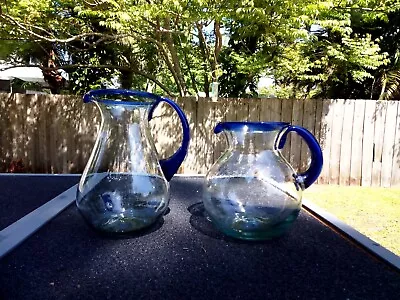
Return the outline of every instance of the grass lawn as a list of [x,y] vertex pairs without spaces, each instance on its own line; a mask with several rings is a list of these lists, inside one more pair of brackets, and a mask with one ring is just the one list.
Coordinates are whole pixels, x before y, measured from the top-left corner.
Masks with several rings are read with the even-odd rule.
[[351,187],[338,186],[334,185],[314,185],[303,192],[303,198],[308,199],[365,235],[377,242],[394,253],[400,256],[400,188]]

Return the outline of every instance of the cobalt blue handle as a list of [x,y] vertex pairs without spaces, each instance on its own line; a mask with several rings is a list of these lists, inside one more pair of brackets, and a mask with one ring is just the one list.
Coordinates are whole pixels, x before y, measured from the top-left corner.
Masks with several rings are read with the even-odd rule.
[[290,125],[283,130],[285,130],[281,136],[278,142],[278,150],[283,148],[287,138],[287,136],[291,131],[295,132],[301,136],[309,147],[311,154],[311,163],[308,169],[303,173],[297,175],[296,181],[300,183],[302,182],[305,188],[307,188],[313,184],[320,174],[322,169],[323,163],[323,158],[322,151],[319,144],[313,135],[306,129],[300,126],[294,126]]
[[153,113],[158,104],[162,101],[168,103],[177,113],[179,117],[182,124],[183,136],[182,144],[180,148],[170,157],[166,159],[160,160],[160,164],[165,177],[169,182],[177,171],[185,158],[189,146],[190,138],[190,131],[188,122],[186,117],[184,113],[178,105],[173,101],[167,98],[160,97],[152,106],[149,112],[148,118],[149,122],[152,119]]

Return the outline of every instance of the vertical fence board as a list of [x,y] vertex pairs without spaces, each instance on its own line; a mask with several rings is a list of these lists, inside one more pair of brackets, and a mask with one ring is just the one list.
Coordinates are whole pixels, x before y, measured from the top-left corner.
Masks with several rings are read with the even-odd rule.
[[25,145],[24,146],[25,133],[24,128],[26,118],[24,112],[24,106],[25,108],[24,102],[25,102],[23,97],[18,97],[16,103],[15,112],[14,110],[15,116],[15,121],[17,122],[16,127],[16,139],[17,149],[13,150],[15,151],[15,159],[19,160],[23,158]]
[[67,154],[68,156],[67,149],[67,127],[66,129],[67,124],[66,113],[65,113],[68,108],[68,107],[65,103],[65,101],[60,101],[60,105],[57,107],[59,111],[59,115],[63,116],[59,119],[59,126],[60,124],[58,140],[59,141],[60,157],[59,159],[60,163],[59,172],[62,173],[67,173]]
[[86,132],[87,129],[85,116],[86,116],[87,105],[84,105],[79,111],[78,116],[80,120],[82,121],[78,122],[77,135],[78,142],[77,143],[77,152],[79,153],[77,165],[77,171],[75,172],[79,172],[81,168],[85,166],[87,161],[85,156],[91,154],[85,154],[91,150],[87,150],[87,141],[90,137]]
[[[65,165],[63,171],[63,172],[70,173],[73,165],[74,149],[75,147],[73,138],[74,134],[73,121],[74,115],[75,113],[73,103],[69,103],[67,96],[64,101],[64,108],[67,112],[64,121],[64,129],[66,133],[64,141],[65,145],[66,158]],[[69,132],[70,134],[67,133]]]
[[182,169],[184,173],[193,174],[197,172],[196,169],[197,161],[198,157],[196,153],[197,147],[197,134],[198,130],[197,117],[197,108],[198,102],[194,99],[184,98],[180,100],[182,104],[182,108],[188,120],[191,140],[190,139],[189,149],[186,157],[183,163]]
[[387,109],[385,125],[385,131],[383,143],[382,156],[382,160],[381,179],[380,186],[386,187],[390,187],[391,181],[392,168],[394,164],[393,160],[394,158],[393,156],[394,152],[393,145],[395,144],[395,140],[397,115],[398,101],[387,101],[386,106],[387,104]]
[[248,121],[248,109],[249,103],[248,99],[242,99],[242,101],[234,100],[236,113],[236,120],[239,121],[243,122],[244,121]]
[[205,139],[204,150],[203,149],[205,156],[204,169],[203,174],[207,173],[207,172],[211,167],[213,164],[213,150],[214,146],[213,137],[214,136],[213,129],[215,125],[213,108],[214,108],[213,102],[210,99],[205,102],[204,109],[204,113],[205,117],[204,122],[204,135]]
[[366,100],[356,100],[354,110],[353,128],[352,143],[351,159],[350,172],[350,185],[361,185],[361,177],[362,155],[363,129],[363,125],[365,106]]
[[18,159],[19,151],[18,152],[19,145],[20,127],[19,129],[18,111],[17,109],[20,105],[20,95],[17,94],[14,100],[16,105],[14,107],[13,111],[11,112],[12,132],[12,158],[15,162]]
[[81,166],[86,166],[86,164],[88,160],[91,153],[91,149],[90,148],[94,147],[89,147],[91,138],[92,138],[92,134],[97,134],[95,133],[90,134],[89,131],[90,130],[87,117],[92,106],[87,105],[83,105],[83,106],[80,113],[80,119],[78,132],[80,143],[78,147],[79,147],[80,157]]
[[[57,150],[57,143],[56,139],[57,133],[57,123],[56,125],[54,118],[49,127],[50,135],[50,149],[51,173],[57,173],[58,169],[57,164],[58,164],[57,160],[57,154],[56,156]],[[50,115],[55,116],[56,114],[56,109],[55,107],[51,105],[50,108]]]
[[372,182],[372,171],[374,140],[374,132],[375,128],[374,123],[375,120],[374,117],[376,102],[374,101],[366,101],[365,110],[364,120],[363,141],[363,145],[362,168],[362,186],[370,186]]
[[249,99],[248,106],[248,121],[254,122],[258,122],[260,119],[260,101],[258,101],[255,99]]
[[[282,100],[282,108],[281,121],[284,122],[291,123],[292,121],[292,117],[293,105],[294,101],[292,99],[288,99],[286,100]],[[286,141],[286,142],[282,151],[283,156],[288,160],[286,161],[290,161],[290,159],[291,139],[289,137]]]
[[18,107],[20,100],[20,94],[15,94],[14,97],[14,103],[17,105],[13,105],[13,110],[9,112],[10,114],[10,119],[12,131],[11,129],[12,142],[11,155],[11,160],[16,160],[18,155],[16,152],[18,148],[18,142],[17,138],[19,133],[18,126],[18,119],[16,109]]
[[[36,109],[37,107],[35,118],[35,126],[34,130],[35,134],[35,139],[33,140],[35,144],[36,158],[35,156],[36,163],[35,172],[40,173],[44,172],[43,171],[43,158],[42,147],[44,140],[44,135],[41,129],[42,125],[41,123],[42,121],[42,110],[45,106],[46,104],[41,102],[46,101],[46,98],[42,97],[42,95],[38,94],[40,95],[34,95],[36,99]],[[63,132],[59,132],[60,136]]]
[[260,121],[264,121],[267,122],[271,120],[271,110],[270,99],[262,99],[260,102]]
[[236,109],[235,104],[233,99],[228,99],[226,105],[226,120],[227,122],[231,122],[236,121]]
[[56,131],[54,132],[55,136],[56,148],[56,159],[55,163],[56,169],[56,173],[62,173],[63,171],[63,167],[65,158],[64,151],[63,143],[64,135],[64,116],[63,103],[59,103],[55,104],[53,101],[52,105],[55,107],[56,113]]
[[[38,132],[37,128],[38,124],[38,115],[40,114],[39,109],[39,102],[38,95],[32,95],[30,103],[31,107],[31,114],[32,122],[30,130],[31,130],[31,147],[32,167],[32,171],[34,172],[38,172],[39,162],[38,163],[38,158],[40,155],[38,147]],[[55,149],[54,148],[51,150],[55,152]]]
[[335,103],[334,100],[325,100],[323,104],[322,110],[321,123],[321,129],[319,137],[319,142],[321,146],[323,154],[323,160],[324,162],[320,177],[319,178],[319,183],[324,184],[328,184],[330,176],[330,157],[331,153],[332,133],[332,127],[334,112],[334,107]]
[[79,139],[80,141],[79,130],[79,123],[74,121],[80,114],[81,112],[81,108],[80,110],[81,105],[78,106],[77,102],[71,97],[69,101],[72,105],[73,109],[72,114],[70,120],[71,128],[73,135],[71,138],[71,142],[74,146],[69,148],[71,148],[71,153],[72,157],[69,158],[69,173],[76,173],[78,169],[77,165],[79,164],[80,156],[79,149],[78,145],[80,144]]
[[[260,101],[256,101],[255,99],[248,99],[248,121],[253,122],[258,122],[260,117]],[[257,146],[262,144],[262,136],[259,134],[255,134],[253,137],[252,142],[254,146],[254,147],[258,147],[260,146]]]
[[385,123],[387,107],[387,101],[378,101],[375,110],[373,117],[375,121],[374,140],[374,147],[372,169],[372,186],[379,186],[381,181],[382,163],[382,158],[383,142],[385,131]]
[[216,102],[212,102],[213,106],[214,114],[212,125],[210,129],[212,136],[213,150],[211,151],[213,154],[213,164],[217,161],[221,154],[223,150],[222,139],[223,141],[224,137],[218,134],[214,134],[214,129],[217,124],[224,121],[225,117],[225,113],[226,101],[221,101],[220,103]]
[[[47,143],[47,134],[46,113],[46,109],[49,104],[53,106],[53,103],[50,104],[52,99],[50,99],[44,95],[38,95],[38,98],[37,98],[39,110],[40,112],[37,118],[37,129],[39,133],[39,148],[40,158],[39,162],[40,166],[40,172],[48,172],[47,163],[47,154],[48,150],[46,149]],[[75,133],[71,132],[66,132],[65,135],[67,136],[71,136]]]
[[[303,127],[312,133],[314,133],[315,125],[316,105],[316,101],[314,100],[307,100],[305,101],[304,102],[304,111],[302,125]],[[300,171],[302,172],[306,171],[310,162],[310,159],[311,155],[307,144],[303,141],[302,140],[301,155],[300,162],[301,160]]]
[[352,148],[352,142],[353,126],[352,126],[354,115],[354,100],[346,100],[344,103],[344,107],[343,126],[340,149],[340,167],[339,165],[340,176],[339,181],[340,185],[350,185],[350,175],[351,161],[350,163]]
[[339,166],[340,168],[340,159],[341,141],[343,126],[344,104],[344,99],[335,100],[334,111],[332,126],[332,139],[331,143],[330,164],[330,173],[329,171],[330,176],[329,183],[332,184],[339,184],[340,171]]
[[270,117],[271,121],[277,122],[280,121],[282,112],[282,108],[281,103],[283,102],[279,99],[272,99],[270,100],[271,104],[271,110]]
[[7,170],[9,164],[12,158],[11,148],[12,146],[12,129],[11,118],[10,118],[13,107],[12,103],[15,96],[14,94],[8,94],[6,99],[5,100],[6,104],[5,105],[4,111],[2,111],[3,115],[4,125],[5,129],[3,131],[4,136],[3,134],[4,139],[3,141],[4,149],[3,147],[4,163],[4,168]]
[[[35,172],[39,173],[42,172],[42,155],[41,151],[42,135],[40,131],[40,118],[42,107],[41,99],[40,95],[35,95],[35,120],[34,133],[35,137],[33,141],[34,141],[35,147],[35,159],[36,163],[35,168]],[[57,134],[62,135],[62,131]],[[62,115],[60,112],[58,115]]]
[[[296,171],[298,171],[300,167],[301,152],[302,142],[301,138],[296,134],[289,134],[291,135],[290,140],[291,138],[290,157],[290,163]],[[304,101],[296,100],[294,100],[293,105],[292,115],[292,119],[291,123],[294,125],[301,125],[303,120],[303,107]]]
[[26,145],[25,150],[26,156],[24,157],[24,161],[26,165],[29,172],[33,172],[32,167],[33,162],[32,161],[32,154],[33,148],[32,144],[33,142],[32,129],[34,121],[34,117],[32,113],[32,107],[31,103],[32,102],[27,99],[25,100],[26,118],[26,129],[25,127],[26,135]]
[[[51,99],[43,99],[46,103],[44,107],[42,107],[41,116],[42,121],[41,124],[41,130],[43,131],[45,144],[44,143],[43,150],[43,154],[44,168],[46,173],[49,173],[51,170],[50,164],[50,160],[49,158],[51,149],[49,147],[49,128],[51,121],[52,116],[49,116],[48,112],[48,108],[50,100]],[[67,133],[70,134],[75,135],[75,133]]]
[[203,160],[204,138],[203,117],[203,111],[204,103],[203,99],[202,99],[197,102],[196,109],[196,129],[195,134],[196,138],[195,149],[194,156],[195,154],[194,166],[199,173],[204,173],[204,171],[201,164],[202,164]]
[[[72,162],[74,168],[73,168],[72,172],[74,173],[78,173],[80,168],[83,164],[82,149],[82,137],[81,126],[81,122],[76,122],[74,125],[74,141],[75,145],[74,152],[74,158]],[[78,104],[77,100],[72,98],[71,101],[74,103],[75,111],[76,118],[82,119],[82,106]]]
[[315,122],[314,131],[313,133],[317,140],[319,141],[321,136],[320,134],[321,130],[321,124],[323,108],[323,101],[319,100],[316,100],[315,103]]
[[400,102],[398,102],[397,111],[397,120],[395,137],[395,141],[392,147],[393,147],[393,163],[391,177],[391,185],[392,187],[396,186],[396,187],[400,186]]
[[[322,101],[318,99],[315,102],[316,107],[315,118],[315,122],[314,131],[313,133],[315,137],[320,144],[322,150],[322,146],[320,141],[321,139],[321,133],[320,135],[321,130],[321,126],[323,106],[323,101]],[[319,176],[316,182],[317,183],[321,182],[320,181],[321,176]],[[323,163],[325,164],[325,160]]]

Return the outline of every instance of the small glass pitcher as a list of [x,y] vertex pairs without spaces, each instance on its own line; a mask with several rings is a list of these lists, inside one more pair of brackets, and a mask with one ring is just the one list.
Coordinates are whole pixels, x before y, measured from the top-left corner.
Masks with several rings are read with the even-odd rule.
[[[323,160],[321,148],[312,134],[303,127],[295,126],[282,122],[224,122],[217,125],[213,131],[217,134],[223,131],[227,138],[229,148],[208,171],[205,180],[203,200],[204,206],[208,216],[216,227],[226,235],[245,240],[261,240],[275,238],[285,233],[296,219],[301,208],[301,195],[303,190],[311,185],[318,177],[322,168]],[[293,131],[300,135],[305,141],[311,151],[311,163],[307,171],[299,175],[282,155],[281,150],[284,146],[288,134]]]
[[[122,233],[139,230],[155,223],[165,212],[169,203],[169,181],[176,172],[185,158],[189,144],[189,125],[183,112],[176,103],[171,100],[147,92],[128,90],[107,89],[91,91],[84,96],[84,102],[93,102],[100,111],[102,119],[96,142],[88,162],[85,168],[78,187],[76,202],[78,209],[86,221],[94,228],[104,232],[113,233]],[[175,154],[169,158],[159,161],[156,149],[151,134],[148,121],[152,118],[153,111],[161,101],[168,103],[177,113],[182,124],[183,136],[182,144]]]

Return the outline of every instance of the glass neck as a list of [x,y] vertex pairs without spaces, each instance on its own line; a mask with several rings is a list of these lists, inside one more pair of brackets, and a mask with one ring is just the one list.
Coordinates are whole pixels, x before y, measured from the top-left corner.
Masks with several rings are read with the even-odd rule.
[[272,131],[259,132],[261,131],[249,132],[243,132],[225,131],[228,142],[229,147],[247,153],[258,153],[262,151],[269,150],[274,150],[276,141],[281,130],[270,130]]
[[118,126],[131,124],[138,123],[147,124],[147,120],[148,112],[151,106],[151,103],[144,105],[121,105],[119,104],[113,105],[96,102],[95,103],[99,109],[101,113],[103,120],[111,125],[118,125]]
[[112,170],[117,173],[125,173],[129,172],[139,174],[146,174],[148,173],[161,175],[154,145],[149,127],[148,116],[148,112],[151,105],[112,105],[101,103],[95,103],[101,112],[102,118],[102,122],[97,142],[100,145],[96,154],[102,157],[103,162],[102,169],[107,170]]

